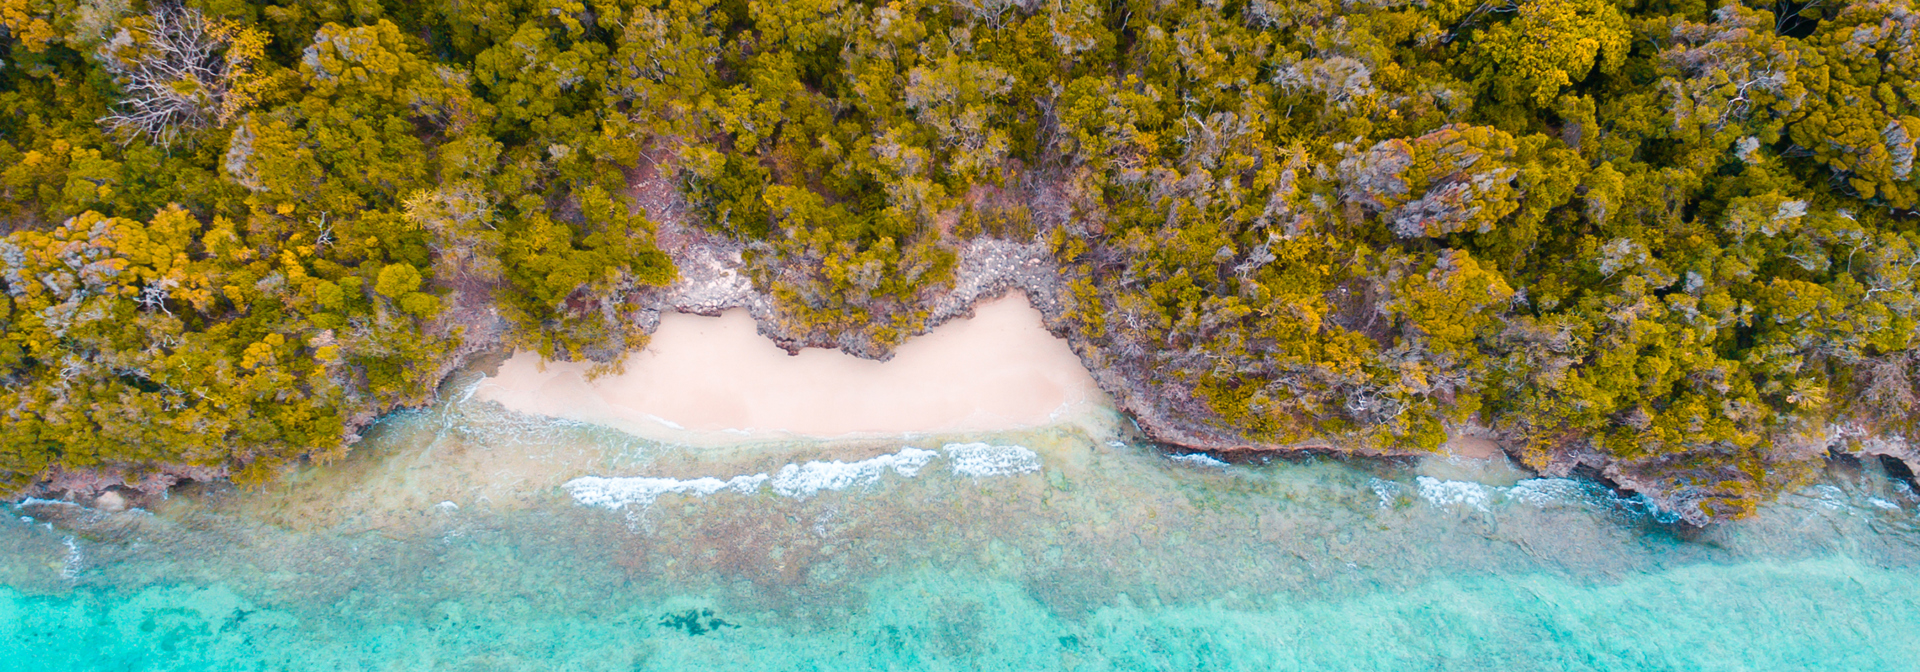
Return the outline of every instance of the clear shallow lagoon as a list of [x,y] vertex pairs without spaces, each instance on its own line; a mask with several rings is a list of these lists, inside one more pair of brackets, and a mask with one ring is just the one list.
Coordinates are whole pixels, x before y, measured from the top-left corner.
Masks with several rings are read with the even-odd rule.
[[1574,480],[1533,479],[1500,463],[1461,461],[1344,462],[1324,459],[1240,466],[1165,457],[1116,433],[1114,418],[1066,423],[1043,431],[697,449],[650,443],[594,427],[508,415],[489,403],[461,402],[390,418],[344,463],[309,469],[267,493],[195,485],[140,510],[109,514],[52,502],[8,508],[0,533],[0,669],[50,670],[1671,670],[1911,669],[1920,658],[1920,497],[1873,465],[1835,464],[1822,483],[1785,498],[1752,520],[1699,531],[1673,527],[1641,503]]

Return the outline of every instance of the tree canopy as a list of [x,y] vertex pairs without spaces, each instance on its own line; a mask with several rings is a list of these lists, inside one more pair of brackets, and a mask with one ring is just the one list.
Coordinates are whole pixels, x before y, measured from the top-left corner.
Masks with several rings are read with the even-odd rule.
[[474,328],[460,306],[497,307],[513,343],[561,358],[638,346],[631,296],[675,277],[632,193],[643,155],[681,190],[691,223],[744,245],[747,269],[786,332],[879,354],[922,329],[969,244],[993,238],[1044,248],[1070,298],[1063,326],[1089,359],[1145,387],[1162,414],[1229,440],[1278,445],[1319,437],[1360,449],[1430,449],[1469,420],[1495,428],[1534,467],[1593,465],[1708,518],[1737,515],[1804,475],[1810,460],[1852,438],[1915,440],[1920,108],[1920,13],[1911,0],[1803,3],[1750,0],[1381,0],[523,0],[395,5],[304,0],[0,0],[0,378],[4,378],[0,478],[19,486],[51,470],[189,462],[265,475],[286,459],[340,450],[358,419],[424,399]]

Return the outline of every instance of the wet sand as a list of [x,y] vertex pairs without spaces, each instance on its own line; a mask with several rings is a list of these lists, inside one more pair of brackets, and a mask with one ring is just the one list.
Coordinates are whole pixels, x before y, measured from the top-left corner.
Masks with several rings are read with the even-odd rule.
[[741,309],[715,317],[668,314],[644,350],[628,356],[625,373],[588,380],[586,363],[543,362],[533,353],[518,353],[475,389],[475,399],[496,401],[510,410],[603,425],[649,439],[701,443],[798,437],[997,431],[1039,427],[1109,403],[1067,343],[1044,330],[1040,315],[1020,294],[977,305],[975,318],[952,321],[902,345],[890,362],[865,360],[836,351],[808,349],[793,356],[757,334],[752,319]]

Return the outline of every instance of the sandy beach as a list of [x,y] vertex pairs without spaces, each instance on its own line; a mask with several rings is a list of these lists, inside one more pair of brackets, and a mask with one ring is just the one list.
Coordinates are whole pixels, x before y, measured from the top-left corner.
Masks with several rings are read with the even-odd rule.
[[544,362],[531,353],[518,353],[477,386],[475,398],[497,402],[511,410],[604,425],[647,438],[685,442],[735,441],[762,438],[1017,430],[1049,424],[1088,407],[1108,403],[1067,343],[1044,330],[1040,315],[1020,293],[978,305],[972,319],[954,320],[902,345],[890,362],[864,360],[836,351],[808,349],[793,356],[757,334],[752,320],[743,309],[713,317],[668,313],[645,350],[628,356],[625,373],[588,381],[584,363]]

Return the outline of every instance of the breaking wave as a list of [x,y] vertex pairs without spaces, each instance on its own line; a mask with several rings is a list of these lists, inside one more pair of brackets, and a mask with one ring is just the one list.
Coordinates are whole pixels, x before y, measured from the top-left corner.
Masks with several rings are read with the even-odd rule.
[[782,496],[803,498],[811,496],[822,490],[841,490],[858,485],[866,485],[876,482],[889,470],[906,477],[913,477],[938,454],[933,451],[908,447],[898,452],[852,463],[811,461],[802,465],[788,464],[775,473],[771,480],[771,488]]
[[[772,474],[762,473],[735,476],[724,480],[713,477],[682,479],[654,477],[611,477],[589,476],[572,479],[563,486],[578,504],[614,509],[636,504],[646,508],[664,494],[704,496],[726,491],[749,495],[766,487],[779,496],[804,499],[823,491],[837,491],[876,483],[888,472],[912,478],[942,453],[931,450],[906,447],[897,452],[855,462],[819,461],[785,465]],[[972,477],[1011,475],[1036,471],[1041,467],[1038,453],[1021,446],[968,443],[943,446],[950,468],[958,475]]]
[[1483,511],[1488,511],[1492,493],[1488,487],[1479,483],[1438,479],[1426,476],[1421,476],[1415,479],[1420,497],[1437,506],[1465,505]]
[[703,496],[730,489],[743,493],[751,493],[758,490],[769,478],[765,473],[748,476],[737,476],[724,481],[711,477],[683,480],[668,478],[638,477],[584,477],[573,479],[564,485],[577,503],[615,509],[631,504],[650,505],[660,496],[666,494],[689,494]]
[[1228,463],[1204,453],[1194,453],[1185,455],[1171,456],[1169,460],[1195,467],[1205,468],[1224,469],[1230,467]]

